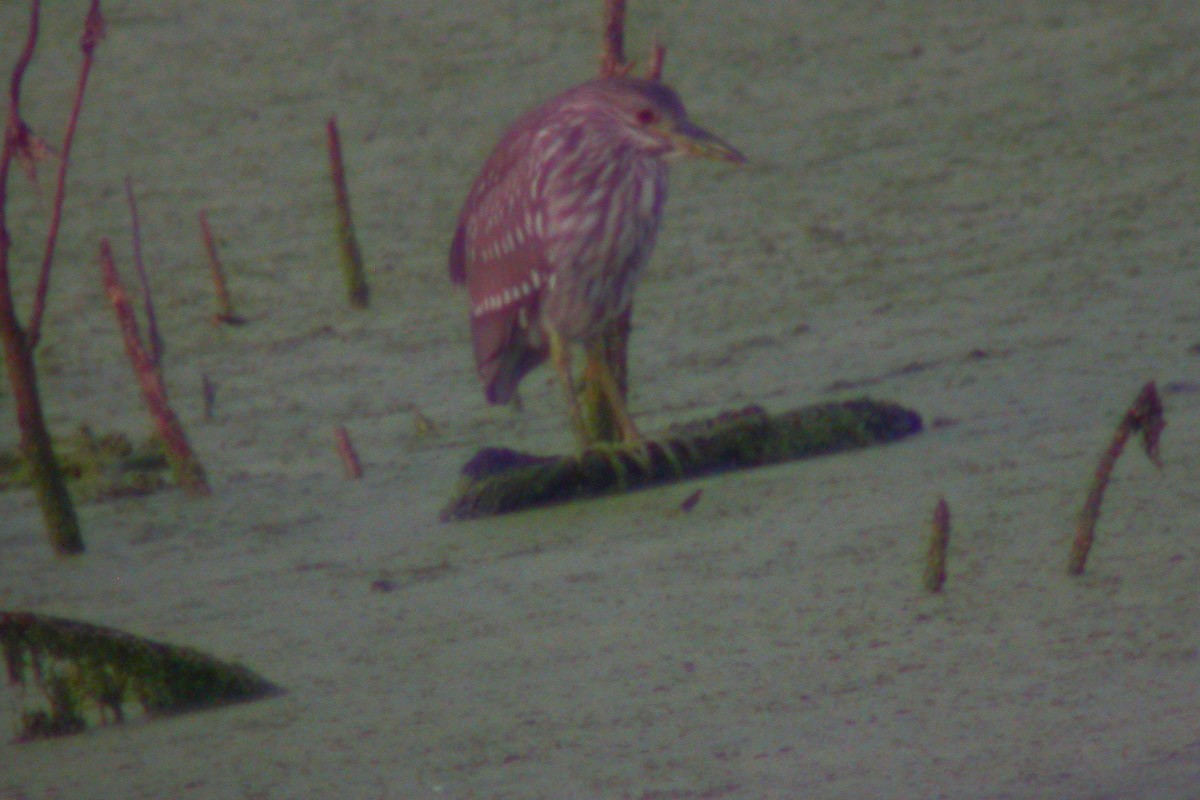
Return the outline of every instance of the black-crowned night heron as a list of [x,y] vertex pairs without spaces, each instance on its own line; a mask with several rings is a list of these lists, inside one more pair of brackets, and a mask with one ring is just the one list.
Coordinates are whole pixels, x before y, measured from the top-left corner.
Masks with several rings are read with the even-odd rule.
[[451,279],[467,286],[476,363],[489,403],[507,403],[525,375],[549,357],[556,367],[567,396],[573,426],[583,445],[590,445],[571,372],[570,343],[583,344],[589,373],[609,403],[621,440],[636,441],[639,437],[604,352],[602,337],[605,327],[629,309],[636,283],[652,252],[667,192],[668,159],[681,156],[698,156],[739,163],[745,160],[737,150],[690,121],[676,92],[658,81],[617,77],[594,80],[569,90],[520,118],[506,133],[488,159],[466,198],[449,256]]

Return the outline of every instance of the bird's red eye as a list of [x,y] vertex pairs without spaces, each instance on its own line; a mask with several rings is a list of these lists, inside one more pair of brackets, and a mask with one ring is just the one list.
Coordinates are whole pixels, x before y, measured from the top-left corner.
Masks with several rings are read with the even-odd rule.
[[649,125],[655,123],[659,117],[653,108],[648,107],[644,107],[637,112],[636,117],[638,123],[642,125]]

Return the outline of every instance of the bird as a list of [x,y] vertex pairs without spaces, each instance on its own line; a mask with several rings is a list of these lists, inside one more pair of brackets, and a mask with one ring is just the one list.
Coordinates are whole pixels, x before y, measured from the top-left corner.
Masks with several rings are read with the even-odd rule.
[[572,346],[583,346],[586,371],[610,406],[620,442],[642,441],[604,351],[603,334],[607,327],[630,309],[635,288],[654,247],[668,191],[668,161],[695,156],[739,164],[747,160],[736,148],[691,121],[677,92],[658,79],[624,75],[599,78],[575,86],[521,116],[502,136],[471,186],[460,213],[448,259],[451,281],[466,286],[475,360],[486,400],[494,405],[508,403],[526,374],[549,359],[566,394],[570,422],[583,449],[591,445],[572,372]]

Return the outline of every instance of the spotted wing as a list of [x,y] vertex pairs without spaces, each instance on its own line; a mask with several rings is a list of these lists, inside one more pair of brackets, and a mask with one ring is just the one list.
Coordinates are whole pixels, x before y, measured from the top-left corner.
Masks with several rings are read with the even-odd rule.
[[517,124],[488,160],[466,199],[450,253],[449,270],[453,281],[467,284],[472,334],[478,372],[484,384],[486,399],[492,403],[507,403],[523,376],[546,359],[549,345],[537,317],[545,279],[550,273],[542,240],[537,228],[536,203],[530,171],[533,165],[523,155],[529,145]]

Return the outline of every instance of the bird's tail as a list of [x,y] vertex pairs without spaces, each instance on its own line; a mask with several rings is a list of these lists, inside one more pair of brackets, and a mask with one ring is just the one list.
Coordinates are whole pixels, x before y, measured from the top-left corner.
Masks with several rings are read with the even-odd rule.
[[479,373],[485,387],[485,397],[490,404],[505,404],[510,401],[520,382],[527,374],[546,360],[548,352],[529,347],[524,342],[506,349],[490,361],[479,365]]

